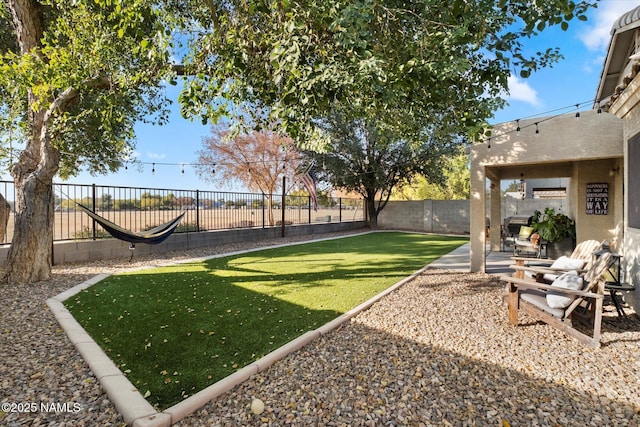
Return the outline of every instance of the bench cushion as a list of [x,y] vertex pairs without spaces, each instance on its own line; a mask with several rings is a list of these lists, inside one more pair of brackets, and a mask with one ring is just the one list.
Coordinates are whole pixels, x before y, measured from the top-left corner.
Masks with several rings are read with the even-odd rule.
[[561,319],[564,315],[564,310],[562,309],[549,307],[546,300],[546,292],[536,289],[525,289],[520,292],[520,298],[525,301],[546,312],[556,317]]
[[[568,289],[579,290],[583,288],[583,279],[578,275],[576,270],[561,274],[557,279],[555,279],[551,285],[555,287]],[[555,292],[551,290],[547,292],[546,301],[550,308],[563,309],[570,305],[575,300],[576,296]]]

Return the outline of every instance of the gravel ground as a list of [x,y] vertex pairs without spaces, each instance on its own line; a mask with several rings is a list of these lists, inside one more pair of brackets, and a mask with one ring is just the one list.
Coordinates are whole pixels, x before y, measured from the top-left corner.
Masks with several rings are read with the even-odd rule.
[[[312,425],[325,426],[605,426],[640,426],[640,357],[640,320],[634,314],[626,319],[617,317],[613,306],[606,306],[601,349],[595,350],[586,348],[552,328],[521,315],[519,328],[509,326],[501,297],[503,285],[492,276],[430,269],[336,330],[273,365],[176,424],[182,426]],[[136,258],[131,265],[124,260],[94,264],[55,267],[54,280],[25,287],[2,286],[0,292],[3,308],[0,315],[0,403],[15,403],[23,413],[0,413],[0,425],[67,426],[124,425],[122,420],[45,305],[45,300],[103,271],[214,254],[210,248],[157,257]],[[265,410],[256,416],[249,408],[254,398],[264,401]],[[241,249],[247,245],[233,245],[217,248],[217,253]],[[283,243],[283,238],[266,243]]]

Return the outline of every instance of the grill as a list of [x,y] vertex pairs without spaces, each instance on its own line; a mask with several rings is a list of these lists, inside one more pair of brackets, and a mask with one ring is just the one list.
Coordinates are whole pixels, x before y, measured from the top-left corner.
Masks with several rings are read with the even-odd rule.
[[531,223],[532,217],[523,215],[516,215],[512,216],[504,218],[504,225],[509,235],[518,235],[521,226],[529,226]]

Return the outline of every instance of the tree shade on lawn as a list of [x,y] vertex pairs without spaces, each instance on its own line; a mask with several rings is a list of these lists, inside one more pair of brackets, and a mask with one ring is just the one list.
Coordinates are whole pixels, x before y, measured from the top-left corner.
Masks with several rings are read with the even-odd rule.
[[150,402],[159,409],[165,409],[252,362],[306,332],[315,329],[370,298],[415,271],[466,242],[467,238],[391,232],[381,232],[249,252],[243,254],[114,275],[69,299],[65,304],[76,318]]

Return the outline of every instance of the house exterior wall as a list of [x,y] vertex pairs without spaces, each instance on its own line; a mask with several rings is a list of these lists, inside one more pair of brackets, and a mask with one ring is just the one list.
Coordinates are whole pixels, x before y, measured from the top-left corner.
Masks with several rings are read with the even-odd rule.
[[[625,188],[629,189],[625,195],[625,207],[629,206],[628,200],[629,196],[628,191],[637,191],[629,186],[628,177],[630,169],[639,167],[629,162],[628,151],[628,140],[640,132],[640,74],[634,78],[624,92],[610,107],[610,111],[623,119],[624,146],[625,156],[623,172]],[[629,210],[625,211],[624,232],[624,239],[622,243],[623,263],[625,281],[636,285],[636,290],[625,295],[627,303],[633,307],[636,313],[640,312],[640,229],[628,227]]]
[[[591,240],[606,241],[615,246],[622,238],[623,207],[622,180],[621,174],[610,174],[610,171],[614,170],[618,164],[622,163],[622,158],[615,158],[580,162],[576,164],[572,181],[574,181],[572,199],[576,204],[571,208],[572,213],[571,217],[576,220],[576,233],[578,241]],[[608,185],[608,214],[604,215],[589,214],[586,212],[587,206],[587,186],[592,183],[603,183]]]
[[[590,110],[582,112],[578,120],[573,114],[519,121],[520,133],[516,132],[517,122],[510,122],[497,125],[493,130],[490,149],[488,143],[475,143],[471,149],[471,271],[484,271],[484,213],[486,209],[486,180],[490,179],[494,183],[505,180],[533,178],[570,177],[567,200],[566,214],[576,220],[578,241],[598,237],[614,240],[616,228],[622,219],[622,190],[615,187],[609,172],[623,157],[622,130],[622,121],[613,115]],[[586,183],[596,183],[609,182],[610,200],[609,214],[595,218],[585,212]],[[497,244],[493,235],[491,240],[492,248]],[[493,197],[491,202],[500,203],[500,199]],[[535,132],[537,121],[539,133]],[[594,226],[600,227],[596,233]],[[492,217],[492,224],[497,220]]]

